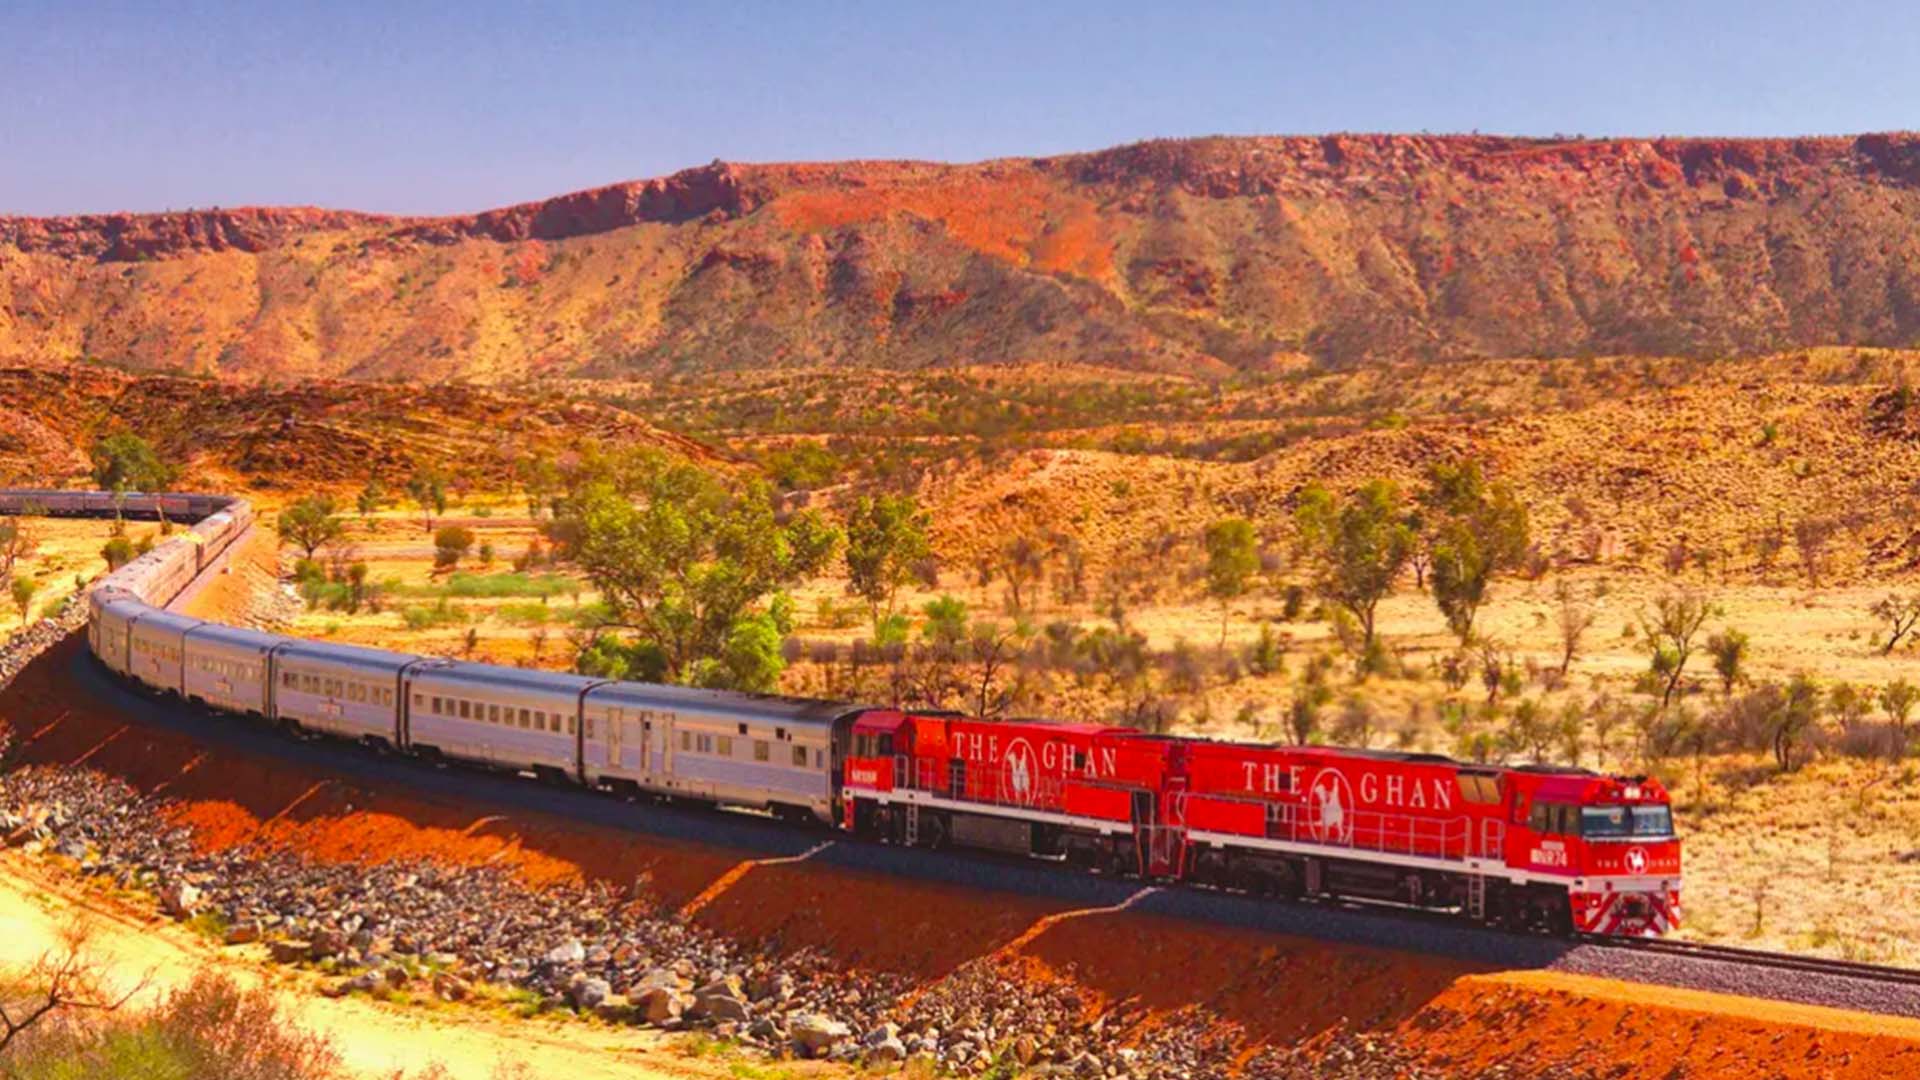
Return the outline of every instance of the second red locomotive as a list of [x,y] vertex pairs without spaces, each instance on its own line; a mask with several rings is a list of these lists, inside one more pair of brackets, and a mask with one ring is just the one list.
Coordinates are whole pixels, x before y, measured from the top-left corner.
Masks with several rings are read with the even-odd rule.
[[1543,766],[1501,767],[1466,764],[1439,755],[1264,745],[1149,736],[1124,728],[1033,722],[988,722],[958,717],[871,710],[855,720],[841,784],[843,827],[896,843],[979,847],[1052,858],[1145,878],[1189,881],[1287,897],[1351,897],[1460,912],[1489,923],[1557,932],[1658,935],[1680,925],[1680,856],[1667,794],[1657,780]]

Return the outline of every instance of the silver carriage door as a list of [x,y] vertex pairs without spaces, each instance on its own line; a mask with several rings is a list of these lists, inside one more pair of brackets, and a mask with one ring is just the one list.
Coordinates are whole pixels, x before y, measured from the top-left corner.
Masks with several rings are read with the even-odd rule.
[[610,708],[606,716],[605,729],[605,758],[603,764],[606,769],[618,769],[621,764],[621,743],[623,710],[619,708]]

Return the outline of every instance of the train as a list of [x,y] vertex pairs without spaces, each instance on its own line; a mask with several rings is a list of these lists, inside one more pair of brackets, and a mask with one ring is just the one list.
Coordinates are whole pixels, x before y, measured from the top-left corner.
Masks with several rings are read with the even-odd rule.
[[[989,851],[1057,862],[1089,872],[1292,899],[1346,899],[1436,911],[1491,925],[1560,935],[1661,936],[1681,925],[1681,852],[1667,792],[1657,779],[1546,765],[1492,766],[1423,753],[1252,743],[1147,734],[1130,728],[1039,720],[992,720],[947,713],[621,681],[321,642],[198,620],[165,609],[253,523],[249,503],[219,496],[130,495],[107,511],[204,517],[89,587],[88,649],[109,671],[144,688],[226,714],[249,715],[305,736],[342,739],[435,761],[457,762],[623,795],[756,811],[885,844]],[[86,504],[52,501],[53,492],[0,492],[0,514]]]

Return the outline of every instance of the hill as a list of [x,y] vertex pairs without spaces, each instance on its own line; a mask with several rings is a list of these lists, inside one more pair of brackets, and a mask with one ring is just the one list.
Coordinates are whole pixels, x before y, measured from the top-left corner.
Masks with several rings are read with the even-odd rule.
[[0,220],[0,362],[98,360],[134,369],[263,377],[499,382],[551,376],[615,377],[832,365],[899,369],[1041,362],[1203,375],[1269,368],[1475,357],[1750,354],[1821,344],[1908,345],[1920,331],[1920,135],[1780,140],[1538,140],[1489,137],[1340,136],[1159,141],[1088,154],[955,165],[902,162],[710,166],[469,216],[416,220],[303,208]]

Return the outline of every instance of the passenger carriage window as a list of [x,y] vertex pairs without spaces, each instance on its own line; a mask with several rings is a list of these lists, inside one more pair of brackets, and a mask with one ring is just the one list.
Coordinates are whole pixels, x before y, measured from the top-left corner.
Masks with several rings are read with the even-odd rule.
[[698,749],[700,753],[708,754],[712,753],[712,736],[703,734],[698,737]]
[[817,749],[814,752],[814,764],[816,768],[824,768],[824,751]]
[[[518,718],[519,726],[523,728],[529,727],[531,723],[531,711],[525,708],[518,709]],[[544,731],[545,726],[543,722],[540,726]]]
[[488,722],[498,725],[501,721],[499,705],[489,704],[487,707],[488,718]]
[[471,719],[471,702],[465,699],[461,699],[458,703],[458,714],[461,719]]
[[733,742],[732,737],[728,736],[718,736],[717,755],[731,758]]
[[770,744],[765,740],[756,740],[754,744],[754,760],[757,762],[767,762],[770,758]]
[[804,768],[806,766],[808,753],[806,747],[797,745],[792,748],[792,759],[794,767],[800,767]]
[[680,749],[684,752],[691,752],[692,748],[692,736],[690,732],[682,731],[680,734]]

